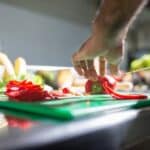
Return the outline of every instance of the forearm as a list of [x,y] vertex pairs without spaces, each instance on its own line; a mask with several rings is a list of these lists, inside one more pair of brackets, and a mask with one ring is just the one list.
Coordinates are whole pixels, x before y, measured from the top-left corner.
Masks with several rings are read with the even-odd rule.
[[148,1],[149,0],[103,0],[100,7],[95,19],[94,22],[96,30],[99,30],[101,27],[107,29],[109,33],[110,32],[115,33],[120,31],[124,29],[126,29],[126,33],[133,21],[136,17],[141,11],[145,5]]

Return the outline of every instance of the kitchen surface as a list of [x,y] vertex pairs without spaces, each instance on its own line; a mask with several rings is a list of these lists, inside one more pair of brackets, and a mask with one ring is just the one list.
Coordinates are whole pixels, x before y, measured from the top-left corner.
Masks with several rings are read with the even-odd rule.
[[[79,75],[72,66],[71,59],[72,54],[80,47],[82,42],[88,37],[91,31],[91,22],[101,1],[97,0],[46,0],[42,1],[38,0],[0,0],[0,101],[0,150],[5,150],[48,149],[55,150],[60,149],[113,150],[150,150],[150,143],[150,87],[150,32],[149,28],[150,22],[150,5],[148,4],[133,25],[128,35],[125,54],[121,66],[120,76],[114,76],[109,73],[105,76],[98,76],[98,81],[89,80],[84,77]],[[96,70],[100,66],[95,66]]]

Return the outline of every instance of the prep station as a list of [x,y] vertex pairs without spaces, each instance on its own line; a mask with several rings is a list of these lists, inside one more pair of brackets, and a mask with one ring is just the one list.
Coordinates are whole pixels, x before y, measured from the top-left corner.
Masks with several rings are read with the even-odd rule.
[[[14,66],[8,66],[4,63],[0,68],[0,150],[30,150],[30,149],[70,150],[150,150],[150,68],[150,35],[150,10],[149,3],[133,27],[128,35],[126,51],[124,59],[121,65],[121,69],[128,72],[122,80],[122,82],[117,84],[116,91],[125,94],[143,94],[147,96],[147,99],[136,99],[132,100],[126,99],[117,100],[108,94],[95,94],[91,95],[84,92],[85,78],[81,77],[74,71],[70,60],[71,56],[90,33],[91,21],[101,0],[10,0],[0,0],[0,15],[1,19],[0,24],[0,56],[6,54],[11,61]],[[58,99],[54,97],[46,101],[42,100],[34,102],[20,102],[20,99],[16,101],[6,94],[13,96],[9,90],[7,90],[10,79],[17,80],[22,83],[22,80],[28,80],[39,86],[51,91],[56,90],[62,90],[61,87],[69,87],[73,94],[65,97],[60,97]],[[10,73],[9,69],[12,67],[16,78],[3,77],[4,69]],[[29,86],[28,95],[33,96]],[[137,68],[140,72],[134,72]],[[143,67],[148,69],[141,70]]]
[[[0,149],[4,150],[15,149],[13,150],[22,149],[50,149],[54,150],[59,149],[75,149],[100,150],[98,149],[107,150],[121,150],[119,149],[127,150],[149,148],[149,139],[150,131],[149,127],[150,121],[150,108],[149,110],[150,102],[150,97],[146,100],[115,100],[109,95],[102,94],[100,95],[74,96],[58,99],[60,100],[55,100],[27,103],[23,102],[7,101],[7,97],[1,95],[0,109],[1,113],[0,118]],[[55,72],[55,76],[58,70],[69,70],[73,68],[62,67],[28,66],[34,73],[37,68],[41,68],[44,70],[50,70]],[[145,94],[149,95],[148,93]]]
[[[104,95],[99,96],[95,96],[84,98],[75,98],[56,101],[50,102],[43,105],[48,105],[49,111],[46,106],[44,109],[40,106],[36,104],[32,107],[28,104],[21,104],[21,106],[14,105],[10,103],[5,107],[2,103],[1,107],[1,111],[4,112],[9,123],[9,126],[6,120],[2,114],[1,116],[0,149],[4,150],[13,149],[15,150],[20,149],[76,149],[99,150],[97,149],[111,150],[116,150],[123,149],[128,150],[137,149],[145,149],[149,147],[149,139],[150,131],[149,127],[150,121],[150,112],[149,107],[145,107],[150,105],[149,100],[145,101],[136,102],[131,101],[119,102],[112,102],[108,96]],[[23,110],[23,107],[26,108],[26,111]],[[40,110],[37,113],[37,107]]]

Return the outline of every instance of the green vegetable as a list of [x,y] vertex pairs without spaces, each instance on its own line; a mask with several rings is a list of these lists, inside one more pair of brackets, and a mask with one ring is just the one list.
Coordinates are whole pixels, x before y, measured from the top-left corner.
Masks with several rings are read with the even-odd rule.
[[44,81],[41,76],[37,75],[34,75],[32,80],[33,82],[34,83],[39,85],[43,85],[44,83]]
[[141,58],[143,62],[144,67],[150,67],[150,54],[146,54],[148,55],[145,55]]
[[131,66],[131,70],[136,70],[144,67],[143,62],[142,60],[138,59],[133,61],[132,60]]
[[132,61],[130,66],[131,70],[135,70],[140,69],[146,67],[150,67],[150,54],[146,54],[141,57]]

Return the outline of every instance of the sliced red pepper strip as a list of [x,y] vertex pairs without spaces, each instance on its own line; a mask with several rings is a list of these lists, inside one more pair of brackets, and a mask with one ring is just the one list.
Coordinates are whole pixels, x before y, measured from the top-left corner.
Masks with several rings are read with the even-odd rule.
[[69,88],[66,87],[62,89],[62,91],[64,94],[68,94],[71,93],[69,89]]
[[114,89],[116,85],[116,80],[113,78],[109,76],[106,76],[102,77],[100,76],[98,77],[100,84],[101,85],[106,82],[107,82],[108,86],[112,89]]
[[116,92],[112,89],[109,87],[107,82],[105,82],[102,84],[104,89],[106,93],[111,95],[113,98],[121,100],[119,99],[131,99],[129,100],[134,99],[134,100],[137,99],[147,99],[147,96],[146,95],[138,94],[121,94]]
[[12,80],[13,81],[9,81],[6,87],[6,91],[5,93],[9,98],[11,100],[21,101],[25,101],[30,102],[35,101],[55,99],[58,99],[59,94],[52,92],[45,91],[40,85],[36,85],[30,81],[25,81],[27,80],[22,81],[18,81]]

